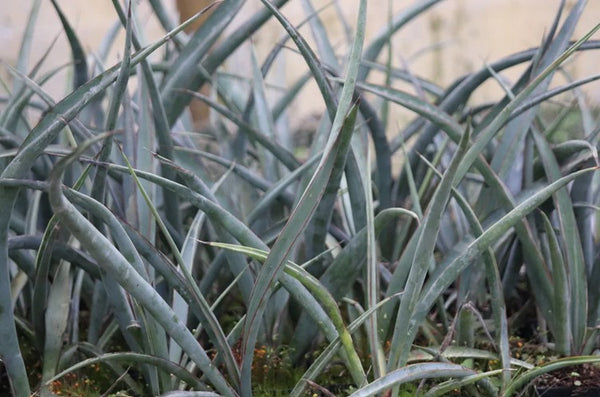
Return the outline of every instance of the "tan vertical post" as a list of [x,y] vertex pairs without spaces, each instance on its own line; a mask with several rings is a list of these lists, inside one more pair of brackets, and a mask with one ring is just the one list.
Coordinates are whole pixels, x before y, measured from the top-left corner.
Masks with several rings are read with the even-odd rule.
[[[214,0],[177,0],[176,4],[180,15],[180,21],[184,21],[196,14],[198,12],[212,4]],[[189,33],[197,29],[206,19],[210,14],[210,12],[203,15],[198,19],[190,26],[185,31]]]
[[[214,0],[177,0],[176,4],[180,17],[180,21],[184,21],[196,14],[198,12],[212,4]],[[197,100],[193,100],[190,104],[190,108],[194,122],[197,128],[202,128],[208,124],[209,118],[209,107],[203,103]],[[189,33],[195,31],[207,19],[211,12],[208,12],[199,18],[185,30]],[[205,86],[199,91],[205,95],[209,95],[211,89],[207,86]]]

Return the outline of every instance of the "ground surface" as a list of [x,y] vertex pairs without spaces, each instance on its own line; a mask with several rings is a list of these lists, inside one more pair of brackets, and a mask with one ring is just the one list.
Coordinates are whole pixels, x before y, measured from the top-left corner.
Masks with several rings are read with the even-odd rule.
[[592,364],[587,364],[575,367],[569,367],[546,374],[540,377],[536,381],[537,388],[548,388],[569,387],[573,387],[574,389],[571,395],[574,396],[579,396],[587,393],[593,388],[600,389],[600,367]]

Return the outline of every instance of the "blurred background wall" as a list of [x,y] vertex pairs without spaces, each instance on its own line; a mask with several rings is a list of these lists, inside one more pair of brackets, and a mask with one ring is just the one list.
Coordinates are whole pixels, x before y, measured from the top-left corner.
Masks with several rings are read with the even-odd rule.
[[[433,7],[423,16],[414,21],[394,37],[393,63],[397,66],[406,66],[416,74],[446,86],[464,73],[474,71],[504,56],[538,45],[552,21],[561,0],[446,0]],[[117,22],[110,0],[57,0],[77,32],[89,56],[93,58],[110,28]],[[49,0],[42,0],[38,24],[33,34],[30,65],[35,64],[52,44],[52,49],[43,69],[48,70],[70,62],[70,55],[66,39],[57,16]],[[5,2],[0,11],[0,57],[4,63],[15,64],[26,23],[33,1],[24,0],[19,2]],[[331,5],[322,12],[321,17],[331,33],[340,55],[345,54],[346,31],[338,16],[340,9],[350,26],[356,18],[358,0],[339,0],[337,8]],[[416,2],[396,0],[369,0],[368,7],[367,41],[386,25],[390,11],[395,13]],[[286,57],[269,79],[291,82],[303,73],[305,67],[300,55],[290,50],[284,50]],[[580,54],[568,62],[568,71],[575,77],[599,73],[598,51]],[[273,21],[256,34],[254,41],[259,57],[265,56],[283,34],[283,29]],[[162,31],[150,11],[146,1],[138,1],[139,23],[147,42],[160,36]],[[589,2],[573,39],[579,38],[600,21],[600,0]],[[165,0],[164,4],[170,11],[174,19],[179,18],[178,7],[201,7],[207,0]],[[246,47],[233,55],[228,63],[238,72],[247,69],[250,76],[249,51]],[[45,87],[56,99],[64,95],[68,74],[62,73],[53,78]],[[291,21],[300,22],[305,16],[301,0],[290,0],[283,10]],[[489,82],[476,93],[475,100],[482,101],[502,94],[497,82]],[[232,29],[263,5],[259,0],[248,0],[232,25]],[[299,120],[321,104],[308,100],[295,104]],[[587,96],[596,103],[600,103],[600,84],[591,84],[586,89]],[[122,45],[120,41],[112,47],[109,66],[121,57]],[[510,81],[514,80],[520,71],[512,70],[502,75]],[[6,81],[11,78],[4,65],[0,65],[0,76]],[[332,2],[327,0],[312,0],[317,9]],[[315,87],[305,89],[305,98],[312,98]],[[305,26],[301,31],[308,38],[312,38],[309,28]]]

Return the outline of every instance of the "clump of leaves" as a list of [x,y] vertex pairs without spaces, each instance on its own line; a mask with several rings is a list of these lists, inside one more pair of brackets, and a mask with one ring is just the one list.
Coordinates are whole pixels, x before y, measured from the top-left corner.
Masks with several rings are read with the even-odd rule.
[[[221,35],[243,5],[243,0],[226,0],[213,4],[212,13],[197,31],[187,36],[181,33],[197,16],[177,27],[157,0],[149,3],[167,33],[153,44],[144,42],[135,2],[112,2],[125,35],[122,60],[109,69],[89,66],[76,34],[54,1],[73,53],[73,76],[68,95],[56,102],[42,88],[53,73],[39,75],[38,67],[51,52],[31,68],[27,62],[28,34],[0,118],[2,154],[0,162],[0,302],[11,303],[10,310],[0,310],[0,354],[16,397],[29,397],[32,389],[17,334],[28,336],[42,356],[41,384],[32,386],[44,396],[73,373],[102,363],[134,395],[213,395],[250,397],[275,375],[293,368],[316,346],[324,346],[301,377],[290,371],[295,381],[288,394],[296,397],[317,387],[335,359],[343,366],[350,396],[400,395],[404,386],[428,380],[427,397],[448,393],[513,395],[537,376],[559,367],[597,361],[598,357],[571,357],[534,367],[511,357],[506,297],[514,298],[517,284],[530,283],[526,299],[536,304],[541,329],[547,327],[554,350],[563,355],[587,354],[594,347],[600,297],[593,287],[598,279],[596,219],[599,202],[596,149],[598,133],[576,88],[599,77],[594,75],[553,89],[549,84],[565,62],[577,52],[598,49],[600,44],[592,39],[600,24],[576,41],[570,39],[587,2],[577,0],[563,19],[564,1],[540,46],[503,58],[442,87],[393,64],[392,38],[401,28],[441,1],[420,1],[390,19],[390,23],[368,43],[365,37],[367,0],[361,0],[346,54],[339,56],[311,0],[302,0],[315,46],[280,11],[287,0],[262,1],[263,6],[229,35]],[[299,158],[285,114],[307,81],[315,81],[324,107],[306,157]],[[561,93],[576,96],[587,127],[576,139],[555,140],[554,124],[539,116],[539,104]],[[251,50],[249,77],[227,67],[227,58],[270,18],[277,22],[287,34],[262,64]],[[304,61],[307,75],[285,89],[282,97],[271,99],[266,78],[290,39]],[[471,102],[471,93],[491,78],[501,83],[506,94],[484,107]],[[197,98],[211,106],[213,123],[199,136],[187,107]],[[389,132],[389,109],[396,106],[414,113],[414,120]],[[499,74],[517,64],[528,68],[513,85],[505,84]],[[465,364],[496,359],[499,367],[488,370]],[[386,84],[375,84],[369,74],[377,68],[385,73]],[[398,82],[413,84],[419,96],[395,88]],[[206,83],[213,87],[211,97],[194,92]],[[34,29],[39,0],[34,3],[28,29]],[[488,349],[474,349],[476,339],[486,337]],[[393,175],[391,165],[396,158],[401,164],[401,174]],[[241,310],[222,308],[233,301]],[[527,370],[513,376],[516,366]],[[428,346],[415,347],[416,338]]]

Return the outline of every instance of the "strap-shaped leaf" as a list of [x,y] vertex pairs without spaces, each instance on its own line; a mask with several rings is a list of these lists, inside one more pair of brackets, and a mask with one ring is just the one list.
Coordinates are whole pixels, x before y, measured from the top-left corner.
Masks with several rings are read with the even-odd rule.
[[[260,327],[261,318],[273,285],[283,270],[283,267],[299,237],[306,227],[320,201],[332,172],[335,164],[346,156],[353,130],[357,109],[355,105],[345,119],[341,130],[333,134],[334,139],[326,150],[320,163],[308,186],[275,243],[257,277],[247,311],[246,321],[244,327],[243,356],[241,376],[242,384],[242,395],[251,395],[250,373],[254,348]],[[353,374],[355,381],[361,383],[361,375]]]
[[61,181],[63,173],[67,165],[80,155],[94,141],[88,141],[85,145],[81,145],[74,153],[57,163],[49,179],[50,184],[49,191],[50,202],[55,214],[60,220],[78,239],[94,259],[124,287],[152,316],[196,364],[220,393],[227,396],[236,397],[237,393],[214,366],[204,350],[191,332],[150,284],[136,271],[132,269],[129,262],[110,241],[91,224],[63,195]]
[[417,243],[409,275],[404,289],[404,293],[396,319],[396,324],[387,365],[388,371],[406,364],[412,341],[409,335],[420,325],[412,321],[414,312],[419,300],[427,272],[431,262],[440,226],[441,218],[451,194],[457,171],[470,140],[470,131],[468,127],[460,141],[459,147],[434,194],[424,219],[417,232],[419,237]]
[[435,378],[454,378],[475,375],[475,371],[456,364],[446,363],[421,363],[406,366],[392,371],[383,377],[377,379],[353,393],[348,397],[366,397],[380,394],[392,387],[397,386],[403,383],[419,380]]
[[[579,234],[571,200],[568,191],[562,189],[555,192],[555,200],[561,232],[561,236],[565,249],[565,267],[562,277],[568,274],[569,291],[570,295],[568,312],[571,317],[567,323],[572,325],[570,332],[573,340],[569,341],[577,353],[583,348],[587,324],[587,275],[585,267],[581,241]],[[559,166],[550,148],[549,144],[541,134],[534,132],[534,139],[548,179],[550,182],[559,180],[561,173]],[[561,275],[561,270],[557,269],[557,274],[552,274],[558,278],[553,281],[559,282]],[[552,328],[558,328],[563,326],[557,318],[556,324],[552,324]],[[555,293],[565,292],[564,286],[561,286]],[[553,263],[553,271],[555,266],[560,266],[560,263]]]
[[[568,175],[544,187],[523,201],[507,214],[491,226],[482,234],[467,246],[464,251],[434,277],[425,287],[414,312],[413,317],[410,321],[415,324],[419,324],[425,317],[439,296],[471,262],[474,258],[480,256],[482,252],[492,246],[501,236],[518,223],[521,219],[540,205],[558,190],[579,176],[597,170],[597,167],[585,169]],[[408,338],[413,338],[416,331],[413,327],[412,334]]]

